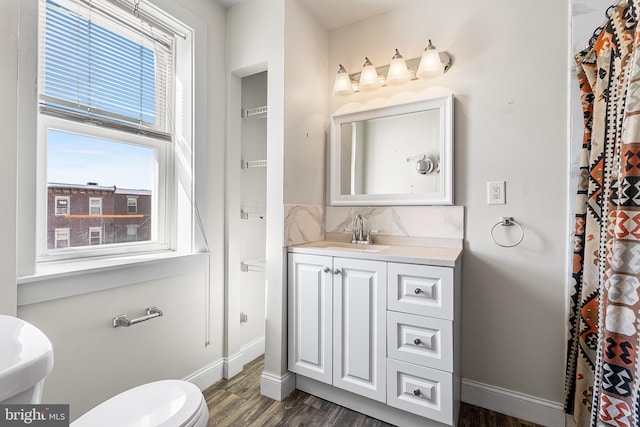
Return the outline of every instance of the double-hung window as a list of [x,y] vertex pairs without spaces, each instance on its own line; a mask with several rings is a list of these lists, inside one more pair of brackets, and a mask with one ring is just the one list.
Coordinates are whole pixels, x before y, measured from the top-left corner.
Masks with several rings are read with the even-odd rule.
[[[40,0],[38,100],[38,190],[36,236],[38,261],[175,249],[180,195],[191,191],[191,183],[177,179],[184,174],[180,168],[191,167],[182,157],[191,150],[192,35],[189,28],[146,1],[134,0]],[[137,198],[123,199],[119,193],[144,194],[146,210],[139,211]],[[88,215],[69,211],[72,206],[88,206]],[[133,228],[147,231],[131,238]],[[88,232],[89,238],[73,238]]]
[[90,227],[89,230],[89,244],[92,245],[98,245],[102,244],[102,228],[100,227]]
[[127,200],[127,213],[132,214],[136,214],[137,212],[137,198],[132,197],[128,197]]
[[92,215],[96,216],[98,215],[102,215],[102,198],[90,198],[89,201],[89,214]]
[[55,215],[68,215],[69,213],[69,197],[65,197],[57,196],[55,198]]

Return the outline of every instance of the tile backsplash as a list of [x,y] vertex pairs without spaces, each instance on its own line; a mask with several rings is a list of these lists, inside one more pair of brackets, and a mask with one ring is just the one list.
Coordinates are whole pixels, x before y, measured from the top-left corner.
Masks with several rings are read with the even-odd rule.
[[316,241],[321,240],[325,240],[325,206],[311,205],[285,205],[284,208],[284,245],[288,246]]
[[353,216],[359,213],[363,216],[365,229],[370,229],[374,238],[383,239],[395,238],[398,243],[413,244],[426,244],[434,240],[439,241],[445,241],[449,240],[461,242],[464,236],[464,206],[406,206],[384,207],[346,207],[295,205],[285,205],[285,237],[284,241],[287,246],[332,238],[350,238]]

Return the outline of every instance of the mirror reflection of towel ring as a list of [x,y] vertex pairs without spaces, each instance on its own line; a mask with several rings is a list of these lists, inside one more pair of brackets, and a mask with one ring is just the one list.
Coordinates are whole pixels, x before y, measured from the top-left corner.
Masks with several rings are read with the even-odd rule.
[[425,155],[420,154],[406,158],[408,163],[414,161],[416,162],[416,172],[420,174],[425,175],[432,173],[436,168],[439,173],[439,164],[438,160],[435,161]]
[[[524,231],[522,227],[515,221],[513,217],[501,217],[499,222],[494,225],[491,229],[490,233],[491,237],[495,244],[501,247],[509,248],[514,247],[518,245],[523,241],[524,237]],[[520,236],[519,240],[515,243],[510,245],[499,243],[496,239],[494,235],[494,230],[498,225],[505,226],[511,226],[515,225],[520,231]]]
[[423,157],[422,159],[417,160],[416,165],[416,171],[421,174],[425,175],[426,174],[430,174],[434,169],[434,163],[431,159],[427,157]]

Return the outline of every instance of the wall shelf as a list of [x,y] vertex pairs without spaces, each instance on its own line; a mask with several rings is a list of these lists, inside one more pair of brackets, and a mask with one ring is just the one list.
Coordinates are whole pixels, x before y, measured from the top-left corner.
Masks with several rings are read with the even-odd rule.
[[266,209],[258,207],[243,207],[241,210],[241,219],[259,219],[261,220],[266,218]]
[[268,111],[268,107],[266,106],[261,106],[256,108],[244,109],[242,111],[242,118],[263,118],[267,117]]
[[256,259],[254,260],[248,260],[241,262],[241,271],[246,272],[264,272],[265,270],[266,260],[262,259]]
[[267,167],[267,160],[255,160],[247,161],[241,160],[241,168],[245,169],[250,168],[263,167]]

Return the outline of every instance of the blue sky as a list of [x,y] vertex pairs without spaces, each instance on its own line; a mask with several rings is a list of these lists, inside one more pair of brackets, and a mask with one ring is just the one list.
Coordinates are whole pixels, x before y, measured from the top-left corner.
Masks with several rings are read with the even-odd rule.
[[47,182],[78,184],[85,184],[89,182],[95,182],[103,186],[115,186],[119,188],[140,189],[152,190],[154,169],[154,156],[153,149],[80,135],[67,133],[53,130],[48,130],[48,153]]

